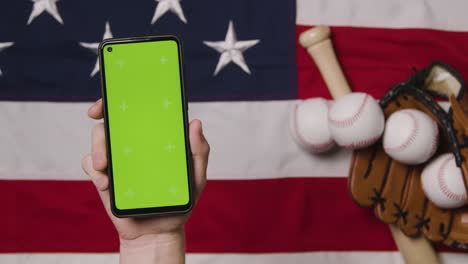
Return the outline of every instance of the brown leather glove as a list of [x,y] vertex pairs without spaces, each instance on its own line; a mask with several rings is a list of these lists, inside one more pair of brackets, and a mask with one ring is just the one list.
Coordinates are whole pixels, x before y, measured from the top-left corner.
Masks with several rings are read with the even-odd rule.
[[[373,206],[376,216],[386,224],[397,224],[407,236],[419,236],[422,232],[430,241],[441,242],[451,247],[468,250],[468,206],[453,210],[440,209],[427,199],[422,190],[420,176],[425,164],[413,166],[403,164],[391,159],[384,151],[381,140],[368,148],[354,151],[348,184],[349,191],[354,201],[361,206],[366,207]],[[468,186],[468,159],[468,95],[465,91],[463,79],[451,67],[439,62],[433,62],[427,67],[417,72],[406,81],[391,88],[382,99],[380,103],[386,119],[396,111],[407,108],[422,110],[438,123],[439,129],[439,146],[435,155],[443,153],[452,152],[456,158],[457,166],[461,167],[464,175],[465,187]],[[434,96],[450,100],[451,107],[448,113],[434,100]]]

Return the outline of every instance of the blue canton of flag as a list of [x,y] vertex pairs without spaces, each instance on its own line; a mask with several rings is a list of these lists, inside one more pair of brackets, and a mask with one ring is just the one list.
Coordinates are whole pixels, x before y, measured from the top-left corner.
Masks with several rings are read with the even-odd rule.
[[102,38],[171,34],[177,35],[182,39],[184,48],[188,99],[193,101],[236,100],[267,100],[296,98],[295,33],[295,1],[274,1],[258,0],[225,1],[207,0],[202,1],[174,0],[116,1],[24,0],[22,1],[1,1],[0,32],[0,100],[26,101],[91,101],[100,97],[99,69],[97,63],[97,47]]

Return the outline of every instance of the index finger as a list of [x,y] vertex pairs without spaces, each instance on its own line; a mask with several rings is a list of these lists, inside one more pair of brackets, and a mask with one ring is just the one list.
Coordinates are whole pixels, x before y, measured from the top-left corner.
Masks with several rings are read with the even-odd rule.
[[103,118],[103,107],[102,98],[101,98],[95,102],[88,110],[88,115],[90,118],[98,120]]

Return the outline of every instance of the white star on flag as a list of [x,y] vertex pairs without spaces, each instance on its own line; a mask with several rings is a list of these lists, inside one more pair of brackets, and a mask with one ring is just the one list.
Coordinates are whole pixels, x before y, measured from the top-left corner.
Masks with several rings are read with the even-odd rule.
[[243,56],[243,52],[259,43],[261,41],[257,39],[253,40],[239,41],[238,42],[234,27],[232,20],[230,21],[227,33],[224,41],[219,41],[215,42],[209,41],[203,41],[204,44],[208,46],[221,53],[217,66],[213,75],[216,76],[219,72],[221,70],[230,63],[233,62],[240,67],[244,71],[249,74],[251,73],[249,68]]
[[[2,51],[7,48],[13,45],[15,43],[13,42],[2,42],[4,43],[0,43],[0,51]],[[0,68],[0,75],[1,77],[3,73],[2,72]]]
[[180,4],[180,0],[156,0],[156,2],[158,2],[154,15],[151,22],[153,24],[162,16],[169,11],[170,11],[177,15],[182,22],[187,23],[184,13]]
[[[80,42],[80,45],[85,48],[87,48],[98,54],[98,51],[99,43],[92,43]],[[106,22],[105,27],[105,32],[103,36],[103,40],[106,39],[111,38],[113,37],[110,26],[109,22]],[[93,70],[90,75],[90,77],[93,77],[99,70],[99,59],[97,59],[96,62],[95,66]]]
[[30,16],[27,23],[28,25],[37,17],[45,11],[54,17],[60,24],[64,23],[58,11],[56,4],[59,0],[32,0],[34,3]]

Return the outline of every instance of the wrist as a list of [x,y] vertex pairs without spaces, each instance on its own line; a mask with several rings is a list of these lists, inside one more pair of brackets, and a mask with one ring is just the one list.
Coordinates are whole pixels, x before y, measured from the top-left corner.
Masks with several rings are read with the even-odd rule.
[[184,230],[182,229],[175,232],[155,234],[149,234],[143,235],[135,239],[128,240],[126,239],[120,239],[120,264],[133,263],[137,264],[156,263],[166,263],[175,264],[184,263],[185,259],[185,241]]
[[184,231],[185,230],[182,229],[171,232],[160,233],[154,234],[145,234],[133,239],[126,239],[120,238],[120,248],[123,249],[129,249],[129,250],[138,248],[154,246],[164,246],[168,244],[172,244],[184,240]]

